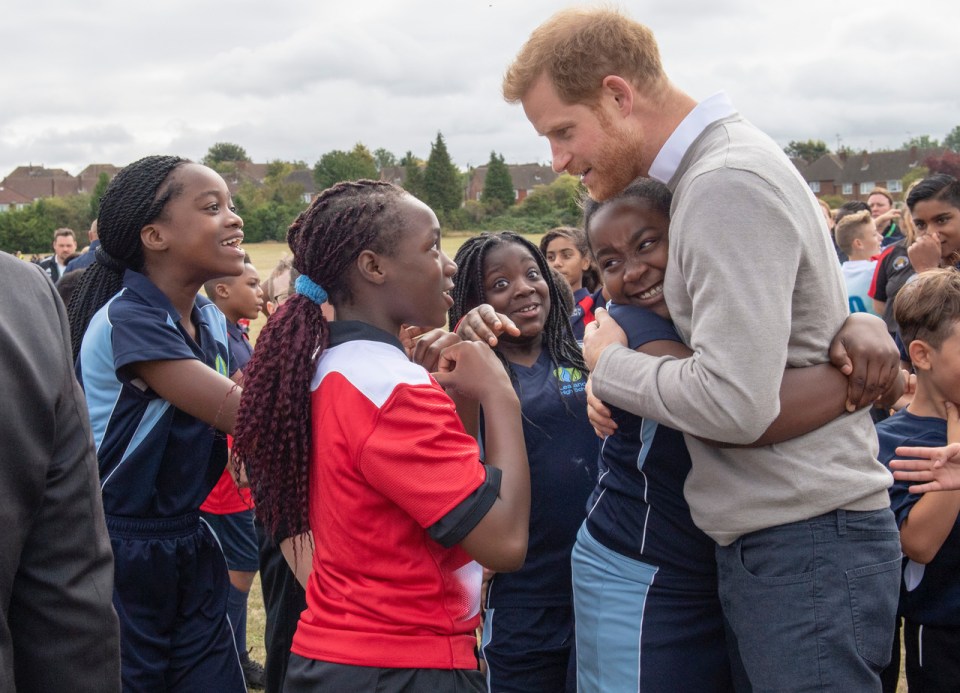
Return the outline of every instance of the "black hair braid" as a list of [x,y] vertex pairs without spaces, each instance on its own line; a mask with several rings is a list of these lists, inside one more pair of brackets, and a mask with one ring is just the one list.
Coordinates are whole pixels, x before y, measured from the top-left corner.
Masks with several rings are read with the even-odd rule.
[[[578,368],[586,375],[588,369],[584,361],[581,350],[574,337],[568,316],[564,313],[562,298],[544,257],[537,246],[521,235],[511,232],[483,233],[469,239],[458,250],[455,259],[458,269],[454,279],[455,285],[451,293],[454,303],[448,314],[450,325],[454,327],[465,314],[486,300],[484,289],[484,260],[488,252],[495,247],[507,244],[516,244],[528,250],[537,263],[541,274],[548,287],[551,305],[543,331],[543,343],[552,361],[559,365],[566,364]],[[514,381],[514,370],[497,352]]]
[[[113,178],[101,200],[97,222],[99,239],[103,251],[124,267],[138,271],[143,270],[144,258],[140,232],[142,228],[160,217],[167,202],[180,191],[176,186],[171,185],[161,190],[164,182],[176,167],[189,161],[175,156],[149,156],[128,165]],[[93,315],[122,288],[122,273],[108,268],[99,262],[94,262],[83,274],[71,299],[68,309],[74,360],[78,357],[84,334]]]
[[385,181],[359,180],[338,183],[320,194],[312,205],[295,220],[288,230],[287,241],[294,254],[293,268],[320,284],[328,293],[333,304],[350,298],[347,280],[349,267],[364,248],[386,253],[394,247],[400,231],[398,224],[391,234],[387,229],[397,217],[396,205],[389,204],[391,198],[396,199],[408,193],[401,188]]
[[[261,521],[272,533],[284,528],[292,536],[309,528],[309,479],[312,450],[311,385],[317,359],[329,342],[329,327],[318,306],[305,296],[294,295],[269,319],[259,337],[253,356],[244,371],[244,387],[236,426],[233,451],[236,459],[245,463]],[[350,266],[365,248],[381,252],[391,247],[402,230],[398,200],[407,193],[396,185],[380,181],[341,182],[322,192],[288,229],[287,241],[294,254],[293,268],[322,286],[335,306],[349,297]]]

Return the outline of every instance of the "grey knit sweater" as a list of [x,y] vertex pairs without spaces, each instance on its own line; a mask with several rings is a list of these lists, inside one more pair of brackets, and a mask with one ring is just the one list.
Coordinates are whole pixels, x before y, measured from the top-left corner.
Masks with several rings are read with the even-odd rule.
[[[669,185],[674,193],[665,297],[678,330],[695,355],[689,359],[654,358],[617,346],[605,350],[592,374],[593,392],[604,401],[688,433],[741,445],[756,440],[779,414],[779,389],[784,368],[826,363],[828,345],[848,314],[842,277],[818,207],[806,184],[776,144],[737,114],[712,123],[691,143]],[[877,438],[867,410],[843,416],[815,431],[783,443],[752,449],[710,447],[689,435],[685,438],[694,464],[684,490],[696,524],[723,546],[744,533],[809,518],[837,509],[872,510],[890,506],[886,491],[892,479],[877,459]]]

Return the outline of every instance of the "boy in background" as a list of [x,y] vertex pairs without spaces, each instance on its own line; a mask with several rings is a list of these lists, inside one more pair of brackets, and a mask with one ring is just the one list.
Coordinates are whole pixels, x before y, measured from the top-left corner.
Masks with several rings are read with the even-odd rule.
[[[237,649],[247,686],[252,689],[264,689],[264,668],[250,657],[246,644],[247,601],[250,589],[259,566],[257,536],[254,525],[253,504],[249,488],[238,488],[232,464],[228,464],[215,487],[200,508],[202,516],[214,531],[221,545],[229,571],[230,585],[227,607]],[[257,318],[263,303],[263,292],[260,286],[260,278],[249,257],[245,256],[243,273],[238,276],[213,279],[204,284],[204,292],[226,317],[231,360],[242,371],[251,357],[253,350],[244,328],[238,323],[243,319],[251,320]]]
[[844,216],[836,225],[835,233],[837,245],[849,259],[842,263],[841,267],[847,291],[850,313],[865,312],[874,314],[873,301],[869,294],[870,288],[877,264],[877,257],[881,250],[882,235],[877,231],[875,223],[868,210]]
[[[955,654],[960,648],[960,582],[956,578],[960,565],[960,490],[923,494],[911,493],[910,482],[898,477],[889,493],[900,530],[902,548],[906,558],[901,587],[900,611],[904,618],[903,626],[907,680],[910,690],[933,691],[957,690],[960,685],[960,661]],[[916,453],[902,446],[946,446],[948,417],[957,418],[954,403],[960,402],[960,307],[960,273],[951,268],[926,271],[897,294],[894,311],[902,339],[917,374],[916,392],[911,404],[877,425],[881,460],[887,465],[900,447],[899,455]]]

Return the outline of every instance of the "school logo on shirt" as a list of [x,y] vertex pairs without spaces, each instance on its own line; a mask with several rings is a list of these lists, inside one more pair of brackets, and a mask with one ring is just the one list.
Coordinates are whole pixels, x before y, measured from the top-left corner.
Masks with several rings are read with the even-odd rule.
[[226,363],[222,356],[218,354],[215,361],[215,368],[218,373],[224,376],[228,376],[227,367]]
[[899,271],[905,268],[909,263],[908,257],[902,256],[896,258],[893,262],[892,267],[894,271]]
[[559,367],[553,370],[553,374],[560,383],[560,391],[562,395],[570,395],[585,391],[586,381],[583,374],[579,369],[570,367]]

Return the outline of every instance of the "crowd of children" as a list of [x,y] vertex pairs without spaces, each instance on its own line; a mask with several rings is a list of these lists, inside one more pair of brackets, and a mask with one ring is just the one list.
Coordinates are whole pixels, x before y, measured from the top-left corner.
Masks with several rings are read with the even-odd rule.
[[[68,310],[77,378],[85,393],[99,466],[102,502],[115,561],[113,603],[120,623],[123,690],[267,690],[718,691],[749,689],[739,652],[724,622],[713,541],[696,524],[683,493],[691,462],[683,432],[597,401],[590,402],[582,334],[601,306],[621,325],[630,349],[684,360],[692,353],[673,326],[664,293],[672,193],[653,179],[639,179],[605,202],[586,201],[583,228],[552,228],[538,246],[510,231],[467,238],[452,261],[442,250],[440,224],[430,208],[392,183],[347,181],[322,192],[289,228],[288,281],[263,282],[241,247],[242,224],[223,179],[212,169],[175,157],[153,155],[128,166],[112,181],[101,201],[95,261],[76,275]],[[960,684],[960,587],[960,332],[960,182],[939,173],[910,188],[897,224],[904,236],[881,254],[882,235],[869,211],[846,213],[832,232],[841,252],[851,311],[884,315],[917,379],[905,406],[877,425],[881,458],[897,478],[889,491],[904,554],[900,603],[907,680],[911,690],[955,690]],[[844,415],[850,410],[848,374],[825,363],[783,371],[780,415],[752,446],[788,441]],[[265,565],[269,639],[266,677],[246,651],[246,603],[255,572]],[[860,345],[876,340],[878,320],[852,316],[836,338],[856,360]],[[254,348],[241,325],[262,311],[271,314]],[[881,403],[888,410],[903,392],[899,380]],[[872,666],[881,669],[886,659],[872,651]]]

